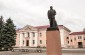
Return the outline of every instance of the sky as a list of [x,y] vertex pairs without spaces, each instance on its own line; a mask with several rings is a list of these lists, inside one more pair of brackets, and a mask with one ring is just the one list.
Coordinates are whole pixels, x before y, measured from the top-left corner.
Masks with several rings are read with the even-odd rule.
[[53,6],[54,9],[56,10],[57,14],[55,17],[56,17],[57,23],[59,25],[63,25],[70,29],[72,32],[79,31],[83,31],[83,30],[85,27],[85,0],[0,0],[0,16],[3,16],[4,17],[4,21],[6,21],[10,16],[17,28],[21,28],[25,26],[25,25],[40,26],[45,25],[49,25],[49,21],[47,16],[47,12],[50,8],[48,7]]

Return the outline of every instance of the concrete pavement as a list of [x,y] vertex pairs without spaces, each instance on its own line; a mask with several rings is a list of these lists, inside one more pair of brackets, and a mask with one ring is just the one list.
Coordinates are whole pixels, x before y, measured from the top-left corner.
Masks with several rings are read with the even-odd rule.
[[[17,51],[16,52],[6,51],[2,51],[1,50],[0,55],[46,55],[46,52],[38,53],[25,52],[21,52]],[[85,55],[85,49],[63,49],[62,51],[62,55]]]
[[[46,52],[40,53],[34,53],[22,52],[14,52],[8,51],[6,52],[0,52],[0,55],[46,55]],[[85,55],[85,53],[62,53],[62,55]]]

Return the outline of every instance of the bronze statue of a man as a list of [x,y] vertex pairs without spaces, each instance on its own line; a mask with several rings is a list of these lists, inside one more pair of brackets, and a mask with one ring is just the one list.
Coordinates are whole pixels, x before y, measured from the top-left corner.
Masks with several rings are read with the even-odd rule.
[[54,7],[50,6],[50,10],[48,10],[48,13],[47,13],[49,21],[50,21],[50,28],[57,28],[55,29],[59,30],[57,24],[57,23],[55,19],[56,11],[52,8]]

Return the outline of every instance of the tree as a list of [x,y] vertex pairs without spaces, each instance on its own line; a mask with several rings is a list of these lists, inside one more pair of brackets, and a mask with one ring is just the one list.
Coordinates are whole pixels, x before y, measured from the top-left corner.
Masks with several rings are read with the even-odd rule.
[[4,23],[2,15],[0,18],[0,50],[2,50],[3,44],[2,45],[4,34],[3,36],[4,28]]
[[10,18],[8,19],[7,19],[5,24],[4,31],[4,39],[3,43],[5,50],[8,50],[8,48],[12,48],[13,45],[14,47],[16,40],[15,41],[16,35],[16,29],[12,20]]

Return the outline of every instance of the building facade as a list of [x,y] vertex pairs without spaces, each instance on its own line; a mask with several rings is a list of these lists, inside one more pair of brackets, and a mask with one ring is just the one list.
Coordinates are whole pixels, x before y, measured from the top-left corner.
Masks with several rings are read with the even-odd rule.
[[16,46],[19,47],[29,46],[32,47],[36,47],[38,43],[38,33],[37,29],[31,26],[26,25],[26,26],[16,31],[17,33],[16,42]]
[[69,34],[69,35],[66,39],[67,44],[68,48],[80,48],[85,47],[85,31],[81,31],[83,32],[73,32]]
[[[16,33],[17,33],[16,40],[16,45],[14,46],[19,47],[38,47],[38,46],[42,47],[46,47],[46,31],[49,26],[48,25],[44,26],[39,26],[35,27],[28,25],[26,25],[26,26],[22,28],[17,30]],[[69,36],[70,30],[64,26],[62,25],[58,25],[60,31],[61,45],[63,47],[67,47],[68,43],[67,45],[67,41],[65,41],[68,36]],[[53,40],[52,39],[52,41],[53,41]]]

